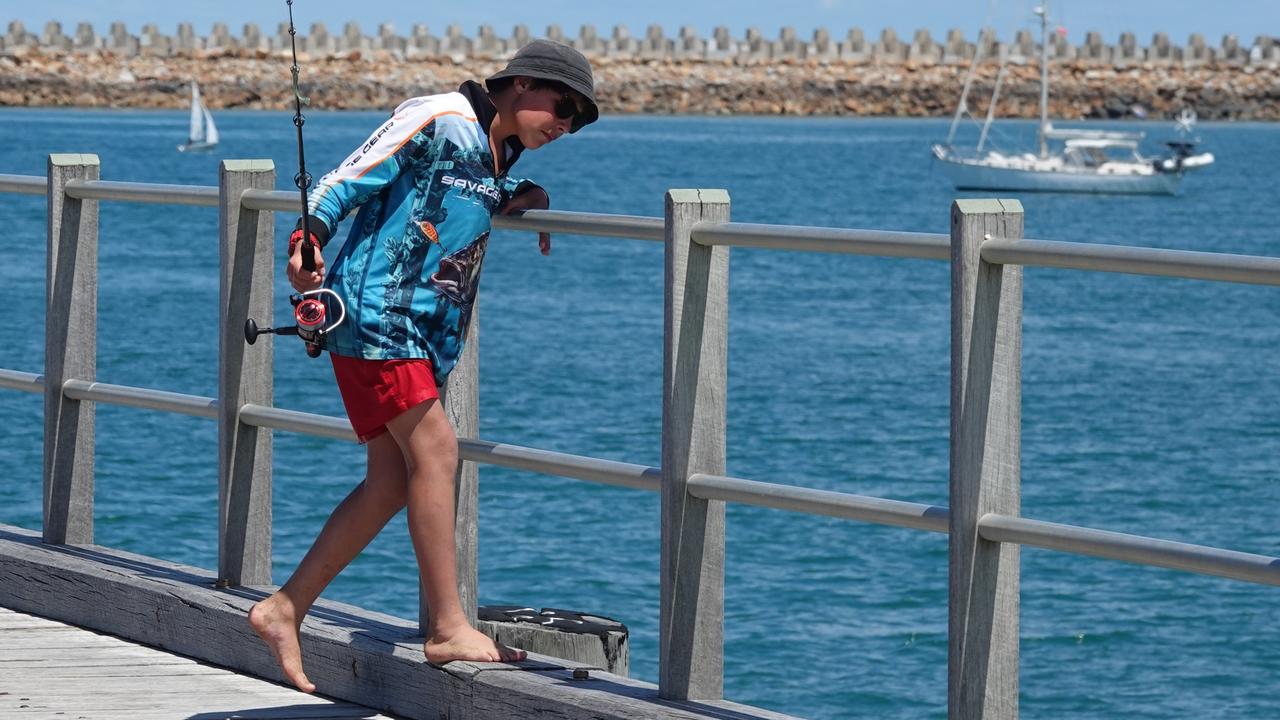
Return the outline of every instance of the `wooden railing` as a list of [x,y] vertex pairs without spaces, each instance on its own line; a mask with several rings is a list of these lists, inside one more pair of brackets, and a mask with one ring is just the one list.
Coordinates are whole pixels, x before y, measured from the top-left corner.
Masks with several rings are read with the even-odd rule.
[[[1018,707],[1020,545],[1028,545],[1273,585],[1280,584],[1280,558],[1021,518],[1020,514],[1022,266],[1046,266],[1280,286],[1280,258],[1024,240],[1022,205],[1010,200],[956,200],[949,235],[731,223],[729,194],[720,190],[670,190],[664,219],[539,210],[493,220],[497,228],[661,240],[666,244],[662,466],[656,468],[499,443],[477,438],[477,342],[471,342],[445,388],[445,405],[460,437],[457,532],[460,592],[475,614],[477,464],[500,465],[662,493],[659,694],[673,700],[718,700],[723,687],[724,502],[728,501],[950,534],[948,713],[954,718],[1013,718]],[[86,544],[93,539],[93,404],[103,402],[216,418],[219,424],[219,579],[230,586],[271,583],[271,428],[354,441],[347,421],[272,407],[271,336],[249,348],[241,332],[247,316],[270,322],[274,283],[272,211],[293,212],[296,193],[273,191],[275,172],[270,161],[223,161],[218,189],[101,181],[94,155],[51,155],[47,178],[0,175],[0,192],[47,194],[49,236],[45,374],[0,370],[0,386],[45,395],[44,542]],[[725,477],[729,252],[732,245],[951,261],[951,407],[949,508]],[[96,382],[97,202],[104,200],[218,206],[221,259],[219,394],[215,399]]]

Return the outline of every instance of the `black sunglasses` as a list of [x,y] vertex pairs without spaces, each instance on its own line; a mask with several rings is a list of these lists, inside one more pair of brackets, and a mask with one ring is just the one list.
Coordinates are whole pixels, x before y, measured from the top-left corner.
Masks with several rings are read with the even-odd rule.
[[557,117],[561,119],[571,119],[583,112],[569,90],[564,90],[555,104],[554,111]]

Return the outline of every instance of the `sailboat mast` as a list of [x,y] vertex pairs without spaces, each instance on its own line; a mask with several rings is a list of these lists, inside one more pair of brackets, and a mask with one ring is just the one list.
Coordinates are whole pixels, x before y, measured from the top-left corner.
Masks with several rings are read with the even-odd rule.
[[968,111],[967,101],[979,62],[982,60],[986,45],[985,38],[981,33],[975,46],[975,53],[966,76],[962,91],[947,137],[946,145],[950,147],[953,141],[962,116]]
[[984,148],[988,133],[993,121],[995,112],[1002,83],[1006,75],[1007,66],[1002,64],[999,69],[988,108],[986,118],[981,130],[977,147],[977,152],[980,154]]
[[1048,69],[1049,53],[1048,33],[1049,13],[1049,0],[1044,0],[1037,11],[1041,18],[1041,86],[1039,140],[1039,153],[1041,158],[1047,158],[1048,152],[1046,133],[1048,126],[1048,99],[1049,77]]

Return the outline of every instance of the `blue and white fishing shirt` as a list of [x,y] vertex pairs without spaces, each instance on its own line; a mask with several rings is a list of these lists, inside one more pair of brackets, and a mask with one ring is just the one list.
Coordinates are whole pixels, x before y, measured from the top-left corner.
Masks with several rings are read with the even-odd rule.
[[324,338],[325,349],[340,355],[369,359],[427,358],[432,362],[437,384],[442,384],[462,352],[491,225],[491,216],[508,198],[533,186],[532,182],[509,178],[507,172],[524,148],[514,136],[506,142],[500,174],[496,175],[487,131],[497,111],[479,83],[467,82],[456,92],[409,99],[336,169],[323,176],[309,197],[310,226],[323,244],[354,207],[360,208],[342,249],[328,266],[325,286],[339,294],[347,305],[347,319]]

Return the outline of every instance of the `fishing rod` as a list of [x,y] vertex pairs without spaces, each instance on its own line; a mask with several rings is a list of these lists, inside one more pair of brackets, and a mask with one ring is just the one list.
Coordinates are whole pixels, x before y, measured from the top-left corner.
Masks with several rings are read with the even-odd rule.
[[312,179],[305,169],[305,158],[303,136],[303,126],[306,120],[302,113],[302,104],[309,104],[309,99],[301,95],[299,83],[299,69],[296,50],[296,33],[292,12],[293,0],[287,0],[292,57],[291,75],[295,105],[295,115],[293,120],[297,133],[299,172],[294,178],[295,184],[299,189],[302,208],[302,269],[312,272],[315,270],[314,249],[309,228],[308,193]]
[[[259,328],[254,318],[247,318],[244,330],[246,341],[252,346],[260,334],[296,335],[305,342],[307,354],[315,358],[321,353],[323,337],[342,323],[346,315],[345,305],[338,294],[327,288],[292,294],[290,300],[294,308],[295,325],[275,328]],[[294,124],[297,132],[299,170],[293,181],[300,191],[302,247],[301,262],[303,271],[315,272],[315,262],[308,208],[308,192],[313,178],[306,172],[303,133],[304,118],[301,105],[309,104],[309,99],[301,95],[299,83],[299,69],[296,50],[296,32],[292,12],[293,0],[287,0],[292,56],[291,74],[295,106]],[[329,298],[339,310],[339,318],[326,326],[328,310],[323,298]]]

